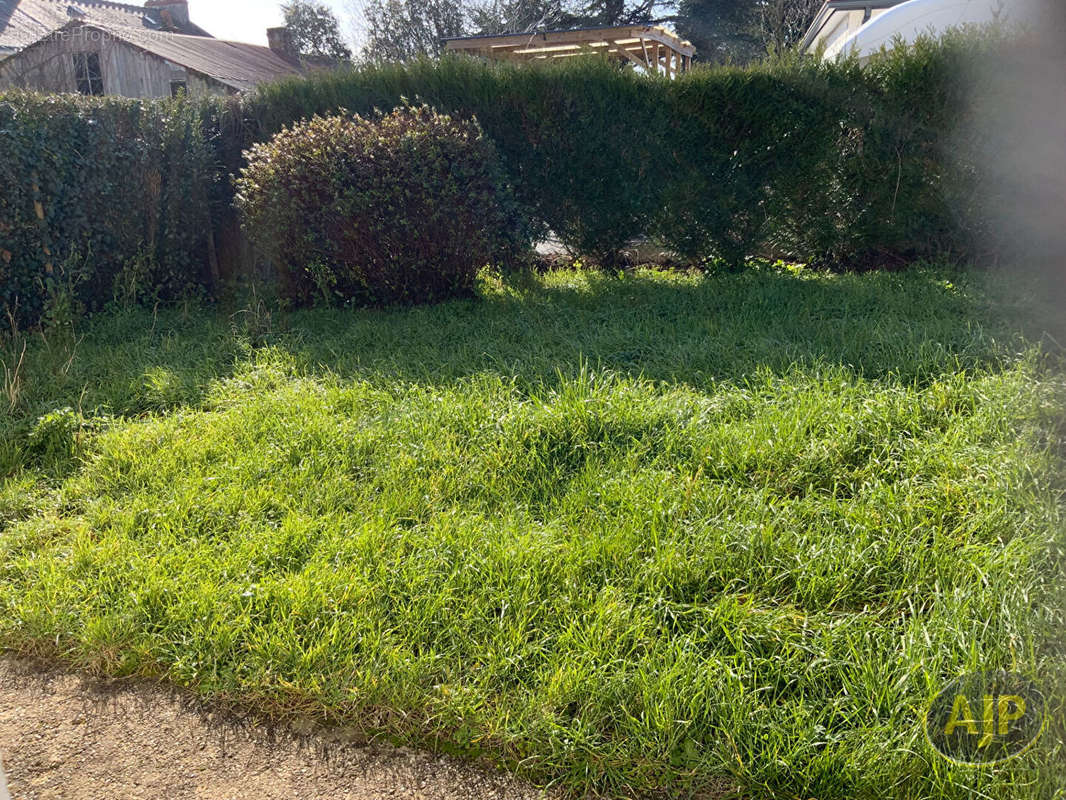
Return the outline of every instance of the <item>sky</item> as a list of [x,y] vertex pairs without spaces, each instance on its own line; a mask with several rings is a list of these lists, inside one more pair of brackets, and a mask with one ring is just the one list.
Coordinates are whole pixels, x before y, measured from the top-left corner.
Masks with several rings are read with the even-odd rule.
[[[266,45],[266,29],[281,24],[280,0],[189,0],[190,19],[217,38]],[[351,39],[351,25],[348,0],[324,0],[334,11],[341,22],[341,31]]]

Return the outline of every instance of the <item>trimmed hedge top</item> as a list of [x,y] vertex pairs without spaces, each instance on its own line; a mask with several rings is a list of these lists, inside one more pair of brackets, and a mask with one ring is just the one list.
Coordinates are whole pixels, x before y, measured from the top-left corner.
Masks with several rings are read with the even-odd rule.
[[889,53],[866,68],[798,59],[746,68],[697,69],[673,81],[620,69],[594,57],[538,66],[486,63],[460,57],[323,74],[266,87],[240,101],[136,101],[13,93],[0,98],[0,302],[22,322],[35,322],[50,303],[49,283],[62,265],[74,265],[74,292],[89,307],[107,303],[120,284],[163,300],[197,287],[213,290],[211,228],[232,223],[233,175],[243,166],[242,151],[297,121],[346,109],[363,116],[418,102],[461,120],[476,118],[501,160],[503,170],[533,233],[552,231],[571,249],[608,266],[631,238],[648,235],[695,261],[714,260],[738,266],[750,255],[764,254],[835,266],[883,266],[931,255],[972,256],[985,238],[987,194],[977,142],[959,136],[960,125],[977,102],[994,107],[985,87],[963,81],[967,64],[1011,51],[1002,35],[954,36]]

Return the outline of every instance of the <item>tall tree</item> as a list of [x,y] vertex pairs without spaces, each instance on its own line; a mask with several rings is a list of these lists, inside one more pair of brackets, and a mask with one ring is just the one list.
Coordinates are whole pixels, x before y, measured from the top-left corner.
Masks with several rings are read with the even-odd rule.
[[459,0],[369,0],[365,8],[366,42],[363,49],[363,58],[370,61],[401,61],[424,55],[435,56],[442,51],[442,39],[467,34],[465,23],[466,14]]
[[759,5],[762,37],[766,49],[771,52],[781,52],[793,47],[802,39],[823,4],[825,0],[762,0]]
[[290,0],[281,5],[285,24],[291,34],[294,45],[302,56],[340,60],[350,60],[353,55],[341,36],[338,20],[329,7],[316,0]]
[[664,3],[659,0],[588,0],[579,10],[582,22],[587,25],[623,25],[645,23],[665,20],[666,6],[674,3]]
[[754,0],[679,0],[676,23],[678,33],[693,43],[697,51],[697,59],[703,61],[745,63],[764,54],[765,50],[758,24],[758,2]]
[[762,57],[768,52],[780,52],[792,47],[801,39],[825,0],[679,0],[676,22],[679,33],[696,45],[698,59],[706,61],[743,63]]
[[571,27],[575,18],[574,11],[570,4],[559,0],[487,0],[469,9],[470,29],[477,34],[492,34],[522,32]]
[[471,28],[478,33],[519,32],[580,27],[654,23],[669,21],[675,18],[669,15],[677,0],[485,0],[470,10]]

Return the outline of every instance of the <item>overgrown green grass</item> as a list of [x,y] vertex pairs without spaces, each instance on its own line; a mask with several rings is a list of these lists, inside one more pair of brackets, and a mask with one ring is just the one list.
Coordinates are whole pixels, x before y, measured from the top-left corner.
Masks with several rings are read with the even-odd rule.
[[[741,276],[687,277],[647,273],[615,278],[567,273],[510,282],[487,280],[479,300],[411,310],[377,311],[132,313],[99,317],[79,334],[52,333],[29,343],[5,428],[0,495],[0,642],[15,650],[52,654],[96,672],[156,676],[268,712],[307,714],[447,751],[486,756],[536,779],[610,795],[734,791],[748,798],[1061,798],[1063,789],[1062,378],[1053,358],[974,285],[934,271],[837,277],[757,269]],[[996,666],[1028,672],[1053,696],[1052,724],[1036,751],[995,769],[955,768],[932,753],[922,735],[922,709],[948,678]],[[22,346],[16,342],[4,357],[10,372]]]

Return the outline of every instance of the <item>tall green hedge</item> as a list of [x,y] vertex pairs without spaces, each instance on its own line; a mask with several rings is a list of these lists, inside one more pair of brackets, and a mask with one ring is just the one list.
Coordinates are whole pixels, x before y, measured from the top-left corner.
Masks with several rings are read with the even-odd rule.
[[630,237],[649,235],[694,260],[717,259],[736,265],[759,252],[842,267],[890,265],[933,254],[972,255],[975,238],[970,179],[982,168],[956,147],[955,127],[985,88],[968,80],[972,64],[1002,56],[1012,48],[1003,33],[968,33],[893,51],[863,67],[854,61],[828,64],[807,58],[792,58],[745,68],[700,68],[676,80],[640,75],[599,60],[567,60],[534,68],[514,63],[485,64],[465,59],[383,66],[286,82],[265,88],[245,104],[246,122],[265,137],[291,120],[345,108],[362,114],[417,99],[450,113],[475,115],[499,149],[519,195],[533,218],[578,252],[609,262]]
[[466,57],[370,67],[359,71],[334,73],[268,87],[246,102],[246,120],[263,136],[268,136],[291,120],[344,109],[364,115],[390,109],[406,101],[424,103],[453,115],[475,116],[500,153],[521,202],[536,223],[551,230],[580,252],[600,258],[611,258],[629,238],[644,232],[656,210],[664,155],[662,94],[667,84],[594,59],[540,65],[486,64]]
[[36,321],[56,297],[95,309],[119,293],[165,300],[210,283],[212,259],[209,237],[215,208],[228,203],[216,152],[209,140],[212,119],[217,130],[221,107],[200,108],[181,101],[154,102],[13,93],[0,98],[0,303],[17,323]]
[[136,101],[15,93],[0,98],[0,302],[21,321],[36,321],[59,285],[90,307],[104,304],[117,289],[161,299],[214,288],[213,230],[232,224],[232,175],[241,168],[241,151],[298,120],[343,110],[365,115],[419,102],[460,117],[475,117],[497,148],[515,195],[536,232],[554,231],[571,249],[609,266],[632,237],[649,236],[695,261],[714,259],[733,266],[760,252],[833,266],[879,267],[935,254],[972,255],[982,224],[976,192],[983,165],[960,146],[956,128],[976,102],[994,105],[978,85],[964,81],[970,63],[1010,49],[998,34],[972,34],[894,51],[861,68],[857,63],[826,64],[799,58],[747,68],[698,69],[675,80],[641,75],[594,58],[531,66],[453,58],[322,74],[265,87],[240,101]]

